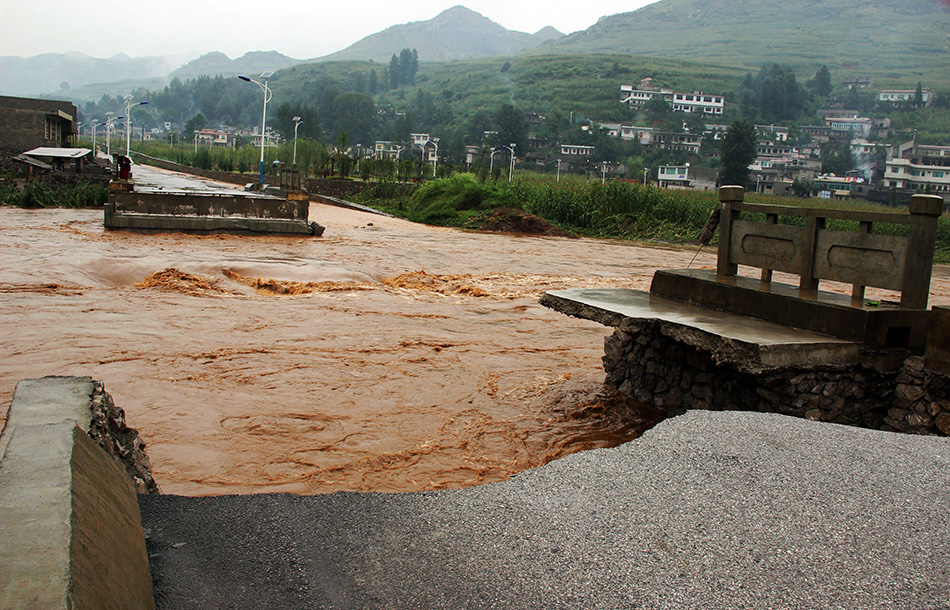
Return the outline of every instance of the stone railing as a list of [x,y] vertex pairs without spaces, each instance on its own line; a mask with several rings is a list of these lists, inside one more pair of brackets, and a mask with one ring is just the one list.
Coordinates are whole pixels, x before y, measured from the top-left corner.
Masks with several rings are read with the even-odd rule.
[[[744,189],[734,185],[720,188],[720,198],[724,206],[721,222],[717,274],[724,277],[736,275],[740,264],[762,269],[761,282],[771,283],[773,269],[794,274],[800,277],[799,290],[805,295],[817,292],[820,280],[834,280],[852,285],[852,305],[861,306],[867,286],[901,291],[901,309],[927,309],[937,220],[942,212],[943,200],[937,195],[916,195],[911,199],[909,215],[899,214],[804,208],[743,203]],[[871,233],[875,223],[903,224],[908,226],[908,236],[891,236]],[[828,219],[858,222],[858,231],[829,230],[825,227]],[[804,226],[778,223],[780,217],[795,217],[804,219]],[[744,216],[743,212],[764,214],[764,223]]]

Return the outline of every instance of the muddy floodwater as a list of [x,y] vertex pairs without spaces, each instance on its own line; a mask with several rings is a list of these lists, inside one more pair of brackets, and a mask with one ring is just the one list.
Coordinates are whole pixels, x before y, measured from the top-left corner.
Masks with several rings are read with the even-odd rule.
[[[147,234],[103,231],[101,210],[0,210],[0,412],[5,416],[17,380],[48,375],[86,375],[102,381],[146,441],[156,478],[164,493],[195,495],[274,492],[317,493],[347,490],[394,492],[464,486],[498,480],[578,450],[617,444],[637,436],[657,419],[650,409],[602,390],[602,342],[611,330],[598,324],[569,318],[537,305],[543,291],[572,287],[627,287],[647,289],[655,268],[686,268],[696,249],[642,245],[626,242],[474,233],[422,226],[374,215],[313,204],[310,218],[328,227],[323,238],[258,236]],[[935,270],[932,304],[950,304],[950,272],[943,266]],[[692,266],[714,266],[714,253],[706,249]]]

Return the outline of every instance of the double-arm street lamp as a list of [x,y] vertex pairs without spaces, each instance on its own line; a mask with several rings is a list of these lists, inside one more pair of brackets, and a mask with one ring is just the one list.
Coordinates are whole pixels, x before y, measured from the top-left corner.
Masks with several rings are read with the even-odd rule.
[[126,121],[126,157],[130,157],[131,124],[131,120],[130,115],[132,107],[136,106],[145,105],[149,103],[148,101],[143,101],[133,104],[132,100],[134,96],[128,95],[124,97],[126,104],[126,113],[125,117]]
[[97,120],[93,119],[91,124],[92,132],[92,145],[94,159],[97,155],[96,144],[96,130],[99,125]]
[[426,148],[430,144],[434,145],[433,170],[433,178],[437,178],[437,171],[436,173],[437,168],[438,158],[438,140],[430,140],[426,142]]
[[107,155],[111,161],[111,134],[112,126],[113,122],[117,120],[121,120],[126,117],[121,116],[115,117],[110,116],[113,112],[106,112],[107,118],[105,123],[107,134]]
[[509,183],[512,179],[513,169],[515,157],[515,151],[516,143],[511,143],[510,147],[503,145],[491,149],[490,160],[490,171],[493,171],[493,157],[496,152],[500,152],[502,148],[510,151],[509,176]]
[[294,137],[293,160],[293,164],[295,168],[296,166],[297,139],[297,130],[300,124],[303,122],[300,116],[293,117],[294,125]]
[[263,83],[240,74],[238,78],[245,81],[254,83],[260,87],[263,93],[264,98],[261,128],[261,146],[260,169],[260,183],[264,184],[264,166],[265,144],[266,116],[266,107],[272,96],[272,92],[268,86],[267,81],[273,74],[272,70],[261,74],[259,78],[263,79]]

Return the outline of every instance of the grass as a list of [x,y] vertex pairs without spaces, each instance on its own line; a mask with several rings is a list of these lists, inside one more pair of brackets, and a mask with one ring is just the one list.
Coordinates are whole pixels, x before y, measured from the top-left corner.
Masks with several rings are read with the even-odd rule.
[[76,208],[101,207],[108,199],[108,187],[104,184],[84,182],[80,182],[75,186],[52,187],[39,180],[34,180],[21,189],[12,186],[0,187],[0,205],[4,205],[28,208],[46,208],[53,207]]
[[[623,180],[602,183],[567,179],[559,182],[534,176],[523,177],[510,182],[480,181],[474,174],[459,174],[431,181],[411,192],[396,189],[394,183],[382,183],[364,192],[359,198],[361,202],[416,222],[445,226],[465,226],[474,218],[498,208],[516,208],[537,216],[574,234],[597,238],[651,240],[680,244],[695,243],[710,214],[719,203],[716,193],[657,188]],[[894,209],[862,201],[837,201],[753,195],[746,198],[749,202],[825,209],[829,208],[893,213]],[[938,219],[934,262],[950,264],[950,216],[945,214]],[[874,233],[888,235],[907,235],[907,225],[880,223],[874,226]],[[829,219],[828,227],[837,230],[856,230],[856,223]],[[794,224],[804,222],[798,217],[781,217],[780,222]]]

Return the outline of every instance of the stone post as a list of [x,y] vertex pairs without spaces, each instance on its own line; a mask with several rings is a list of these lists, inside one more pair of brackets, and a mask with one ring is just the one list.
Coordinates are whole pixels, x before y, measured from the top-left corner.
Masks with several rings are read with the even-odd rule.
[[717,265],[717,276],[736,276],[738,269],[738,265],[732,263],[730,254],[731,246],[732,222],[739,217],[739,211],[733,209],[733,205],[744,202],[744,188],[740,186],[722,186],[719,190],[719,198],[724,207],[721,219],[719,245]]
[[904,277],[904,285],[902,289],[901,307],[909,309],[927,309],[931,279],[937,220],[943,209],[943,198],[935,195],[917,194],[912,196],[909,210],[913,218],[909,227],[907,255],[905,262]]

